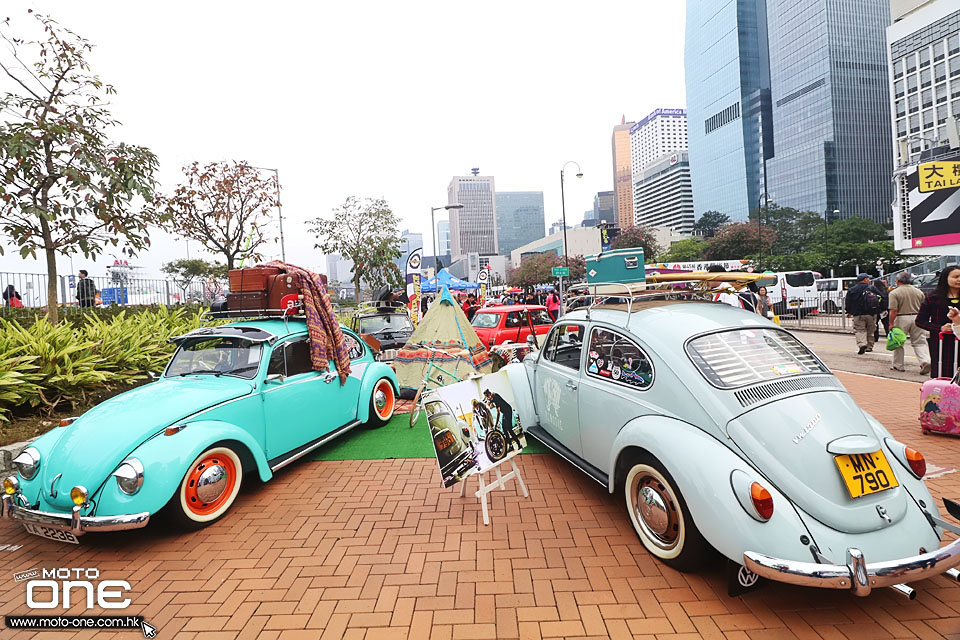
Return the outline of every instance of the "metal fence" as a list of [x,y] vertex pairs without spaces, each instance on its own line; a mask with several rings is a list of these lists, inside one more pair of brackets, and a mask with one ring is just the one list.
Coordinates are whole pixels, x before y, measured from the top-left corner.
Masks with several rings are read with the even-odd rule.
[[824,291],[817,296],[793,299],[786,305],[782,302],[774,302],[773,307],[774,313],[778,314],[781,326],[794,329],[817,330],[825,330],[843,332],[853,332],[852,318],[847,317],[844,298],[847,291],[831,292]]
[[[90,277],[96,289],[95,307],[115,305],[126,306],[152,305],[207,304],[225,297],[229,283],[212,279],[197,279],[182,282],[169,279],[150,279]],[[21,305],[25,308],[41,310],[47,309],[49,276],[42,274],[0,272],[0,289],[3,293],[0,303],[0,315],[8,315]],[[57,302],[62,311],[68,313],[81,313],[90,306],[81,306],[77,293],[80,279],[75,275],[57,277]]]

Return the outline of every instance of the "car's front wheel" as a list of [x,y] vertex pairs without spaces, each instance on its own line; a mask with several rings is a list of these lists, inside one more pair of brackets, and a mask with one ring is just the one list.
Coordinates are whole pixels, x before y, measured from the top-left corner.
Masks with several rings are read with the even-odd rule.
[[220,446],[209,448],[198,457],[188,469],[177,491],[169,505],[172,518],[180,525],[186,528],[198,529],[208,525],[220,518],[227,512],[239,493],[243,471],[243,467],[240,457],[231,448]]
[[372,428],[379,427],[386,425],[392,417],[396,404],[396,399],[392,384],[387,378],[382,378],[375,384],[371,399],[371,404],[367,426]]
[[627,510],[637,534],[648,551],[668,565],[678,570],[689,571],[699,568],[706,557],[709,545],[699,532],[690,515],[682,495],[670,475],[655,458],[644,456],[636,461],[628,472],[624,485]]

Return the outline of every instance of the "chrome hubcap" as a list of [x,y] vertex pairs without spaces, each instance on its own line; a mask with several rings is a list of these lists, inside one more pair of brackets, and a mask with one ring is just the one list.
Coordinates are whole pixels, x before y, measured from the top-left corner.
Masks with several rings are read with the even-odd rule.
[[633,480],[631,488],[631,502],[636,520],[644,535],[650,542],[665,550],[673,549],[679,541],[680,527],[679,514],[668,489],[659,479],[649,475],[639,474]]
[[229,478],[225,468],[218,464],[210,466],[202,472],[196,486],[196,496],[204,503],[211,503],[218,499],[225,491],[227,487]]
[[374,403],[376,408],[378,412],[382,412],[385,407],[387,403],[387,397],[384,391],[378,389],[374,395]]

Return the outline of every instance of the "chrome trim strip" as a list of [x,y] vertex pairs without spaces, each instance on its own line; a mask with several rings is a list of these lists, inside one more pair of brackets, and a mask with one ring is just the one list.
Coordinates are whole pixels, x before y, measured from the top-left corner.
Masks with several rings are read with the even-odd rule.
[[867,564],[860,551],[852,548],[847,551],[847,565],[820,564],[781,559],[750,551],[744,553],[744,563],[749,570],[771,580],[804,586],[838,589],[848,589],[858,596],[868,595],[874,588],[921,580],[945,573],[960,564],[960,538],[946,546],[928,553],[896,560]]
[[554,447],[547,440],[539,438],[536,432],[532,432],[528,428],[525,433],[535,438],[554,453],[558,455],[574,466],[582,471],[589,477],[605,488],[608,488],[609,482],[609,475],[606,479],[602,480],[591,473],[584,468],[580,461],[573,459],[564,452]]
[[80,507],[74,507],[71,513],[54,513],[35,510],[15,505],[11,496],[4,495],[2,511],[6,519],[35,524],[66,531],[70,531],[77,535],[81,535],[89,531],[115,531],[141,528],[146,526],[150,519],[149,512],[111,516],[80,516]]
[[[301,384],[316,381],[323,381],[322,375],[316,375],[318,376],[307,377],[301,380],[297,380],[292,382],[284,382],[280,384],[264,390],[261,392],[263,395]],[[304,374],[296,374],[300,376]]]
[[288,465],[306,455],[322,445],[362,424],[359,420],[356,420],[334,431],[326,437],[319,440],[295,455],[282,461],[276,465],[270,468],[274,472]]

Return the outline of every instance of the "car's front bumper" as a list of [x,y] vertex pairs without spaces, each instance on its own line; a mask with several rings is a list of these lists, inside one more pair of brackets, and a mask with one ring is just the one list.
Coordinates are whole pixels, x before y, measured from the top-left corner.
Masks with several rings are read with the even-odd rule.
[[960,564],[960,538],[947,546],[920,555],[886,562],[867,563],[862,553],[853,547],[847,550],[847,565],[823,564],[780,559],[750,551],[744,552],[744,563],[749,570],[771,580],[804,586],[850,590],[857,596],[868,596],[873,588],[893,585],[920,580],[941,574]]
[[19,505],[14,501],[14,496],[4,495],[0,504],[0,517],[21,522],[35,524],[59,530],[69,531],[76,535],[81,535],[90,531],[113,531],[142,528],[148,524],[150,517],[148,512],[110,516],[80,516],[81,507],[74,507],[72,513],[67,514],[40,511]]

